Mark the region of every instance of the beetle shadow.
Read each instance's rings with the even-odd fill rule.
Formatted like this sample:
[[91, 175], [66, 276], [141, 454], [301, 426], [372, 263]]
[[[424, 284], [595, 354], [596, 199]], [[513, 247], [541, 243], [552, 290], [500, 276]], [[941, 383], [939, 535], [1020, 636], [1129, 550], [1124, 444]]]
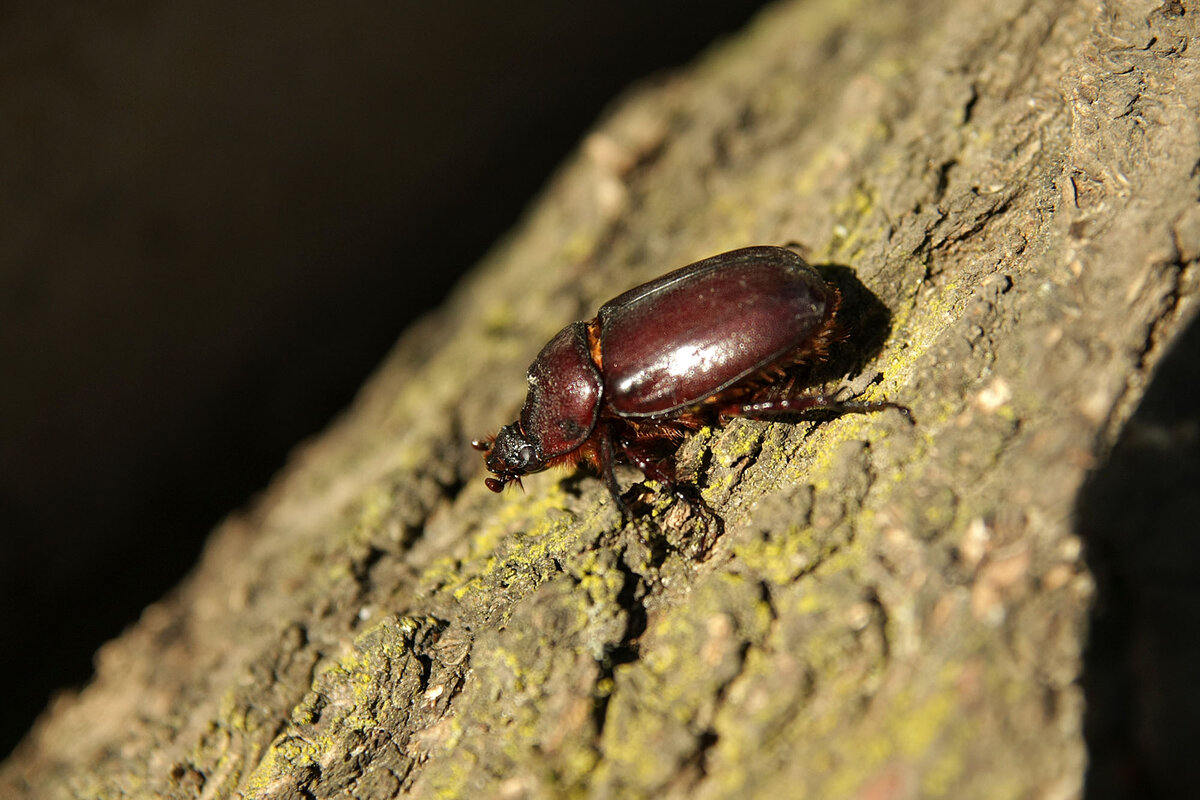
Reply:
[[886, 305], [860, 281], [852, 268], [836, 264], [812, 265], [826, 281], [837, 287], [841, 295], [841, 303], [836, 313], [834, 340], [828, 348], [827, 357], [809, 366], [808, 373], [804, 377], [809, 385], [835, 385], [844, 378], [860, 376], [868, 365], [879, 355], [891, 331], [892, 314]]

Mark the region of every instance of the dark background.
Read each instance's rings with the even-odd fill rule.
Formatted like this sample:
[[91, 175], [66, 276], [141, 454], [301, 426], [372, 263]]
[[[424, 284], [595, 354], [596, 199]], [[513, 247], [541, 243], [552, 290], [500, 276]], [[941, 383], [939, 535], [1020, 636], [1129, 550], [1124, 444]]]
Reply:
[[186, 574], [211, 526], [262, 488], [296, 442], [316, 432], [341, 409], [410, 320], [432, 306], [503, 232], [604, 108], [632, 80], [685, 61], [747, 20], [759, 3], [676, 3], [642, 0], [597, 4], [528, 2], [502, 8], [490, 4], [300, 3], [30, 2], [0, 4], [0, 608], [6, 699], [0, 725], [0, 757], [9, 751], [56, 688], [87, 680], [93, 652]]

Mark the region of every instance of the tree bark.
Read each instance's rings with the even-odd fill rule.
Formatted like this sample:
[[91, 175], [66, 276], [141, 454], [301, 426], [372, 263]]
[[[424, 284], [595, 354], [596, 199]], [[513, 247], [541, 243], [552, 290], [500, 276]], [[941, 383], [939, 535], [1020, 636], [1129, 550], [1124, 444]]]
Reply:
[[[1137, 540], [1106, 527], [1110, 509], [1139, 508], [1108, 469], [1115, 443], [1194, 306], [1200, 242], [1200, 75], [1195, 46], [1197, 12], [1186, 3], [940, 0], [782, 3], [688, 70], [635, 90], [599, 124], [517, 227], [442, 309], [405, 334], [347, 416], [297, 455], [255, 507], [221, 524], [191, 577], [99, 653], [93, 683], [56, 701], [0, 772], [3, 797], [555, 797], [1072, 797], [1086, 791], [1085, 686], [1092, 758], [1088, 793], [1175, 789], [1170, 702], [1140, 705], [1127, 668], [1140, 617], [1111, 629], [1088, 616], [1098, 587], [1141, 585], [1155, 570], [1113, 570]], [[678, 456], [720, 518], [719, 524], [649, 487], [639, 517], [624, 525], [599, 480], [546, 473], [497, 498], [483, 487], [480, 458], [465, 443], [512, 420], [524, 394], [523, 369], [553, 332], [630, 286], [707, 255], [747, 244], [800, 242], [831, 277], [852, 271], [889, 314], [850, 313], [843, 322], [872, 359], [849, 382], [857, 389], [910, 405], [918, 425], [888, 413], [797, 425], [740, 420], [693, 437]], [[1083, 659], [1095, 625], [1110, 632], [1100, 661]], [[1182, 556], [1170, 566], [1194, 582], [1197, 567]]]

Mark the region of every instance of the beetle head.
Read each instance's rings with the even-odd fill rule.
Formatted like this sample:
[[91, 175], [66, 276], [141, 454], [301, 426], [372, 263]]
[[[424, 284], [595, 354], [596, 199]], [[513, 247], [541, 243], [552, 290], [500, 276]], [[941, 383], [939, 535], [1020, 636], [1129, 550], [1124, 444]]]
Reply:
[[485, 458], [486, 468], [496, 476], [487, 478], [484, 483], [494, 492], [500, 492], [508, 483], [515, 482], [519, 485], [521, 476], [545, 469], [545, 464], [537, 446], [527, 438], [520, 428], [518, 422], [502, 427], [490, 446], [479, 442], [474, 443], [477, 449], [486, 449]]

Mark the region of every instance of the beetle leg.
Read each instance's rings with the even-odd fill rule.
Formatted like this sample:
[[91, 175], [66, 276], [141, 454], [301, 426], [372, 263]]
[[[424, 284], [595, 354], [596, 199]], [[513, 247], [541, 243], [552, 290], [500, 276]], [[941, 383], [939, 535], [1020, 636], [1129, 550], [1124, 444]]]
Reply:
[[676, 478], [674, 459], [662, 456], [654, 457], [652, 447], [638, 447], [638, 442], [619, 439], [617, 443], [624, 455], [643, 472], [646, 478], [657, 482], [674, 497], [691, 508], [714, 518], [719, 519], [700, 493], [698, 486], [687, 482], [681, 482]]
[[605, 426], [599, 432], [600, 437], [599, 446], [599, 471], [604, 482], [620, 512], [623, 521], [630, 518], [630, 512], [623, 499], [615, 473], [615, 459], [611, 434]]
[[879, 401], [867, 402], [838, 400], [835, 396], [823, 394], [801, 395], [759, 400], [754, 402], [734, 404], [721, 409], [722, 416], [737, 416], [763, 420], [815, 410], [826, 410], [838, 414], [863, 413], [872, 413], [887, 409], [894, 409], [901, 413], [911, 424], [916, 424], [911, 412], [906, 406], [888, 401]]
[[626, 458], [640, 470], [647, 479], [654, 480], [668, 487], [673, 487], [676, 483], [674, 464], [662, 457], [653, 457], [648, 449], [638, 448], [635, 442], [619, 440], [618, 445]]

